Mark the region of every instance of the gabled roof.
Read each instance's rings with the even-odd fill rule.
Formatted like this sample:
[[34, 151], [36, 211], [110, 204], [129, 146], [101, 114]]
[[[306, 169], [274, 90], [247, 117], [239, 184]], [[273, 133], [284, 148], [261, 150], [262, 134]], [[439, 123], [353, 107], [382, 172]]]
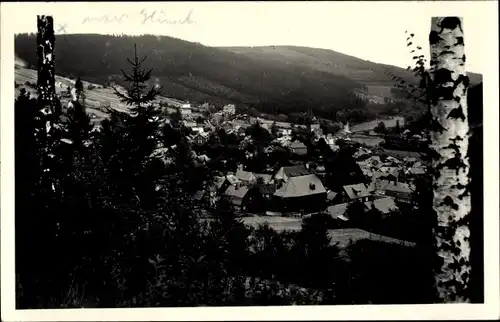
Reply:
[[372, 183], [373, 188], [380, 190], [392, 191], [397, 192], [403, 193], [407, 193], [409, 194], [413, 192], [412, 187], [406, 183], [390, 181], [391, 180], [377, 180]]
[[398, 208], [393, 198], [388, 197], [386, 198], [382, 198], [367, 202], [364, 203], [369, 210], [373, 207], [378, 210], [384, 214], [386, 214], [392, 211], [393, 210], [397, 210]]
[[409, 169], [409, 172], [412, 174], [416, 175], [421, 174], [425, 174], [426, 172], [423, 167], [413, 167]]
[[217, 190], [221, 188], [226, 179], [225, 177], [215, 176], [214, 178], [214, 182], [212, 186], [213, 188], [217, 189]]
[[363, 183], [358, 183], [360, 184], [348, 185], [343, 187], [343, 188], [347, 195], [350, 199], [355, 199], [370, 196], [371, 194], [368, 189]]
[[238, 169], [235, 176], [239, 179], [243, 181], [254, 181], [257, 179], [255, 175], [251, 172], [246, 171]]
[[328, 191], [327, 196], [327, 200], [331, 201], [332, 200], [338, 195], [338, 193], [333, 191]]
[[387, 166], [383, 166], [379, 168], [379, 171], [384, 172], [390, 175], [397, 176], [398, 176], [400, 170], [399, 167]]
[[241, 205], [242, 200], [248, 192], [249, 190], [247, 187], [243, 186], [229, 186], [224, 193], [225, 197], [230, 197], [232, 203], [234, 204]]
[[313, 174], [301, 176], [292, 177], [279, 189], [274, 194], [276, 197], [287, 198], [299, 197], [317, 194], [326, 193], [326, 191], [320, 179]]
[[205, 191], [204, 190], [200, 190], [198, 191], [193, 195], [193, 199], [197, 200], [198, 201], [202, 199], [205, 194]]
[[296, 165], [294, 166], [288, 166], [282, 167], [284, 174], [289, 177], [294, 177], [308, 175], [312, 173], [304, 166], [306, 165]]
[[292, 149], [297, 149], [302, 148], [300, 149], [307, 148], [307, 146], [305, 144], [298, 140], [295, 140], [291, 142], [289, 146]]

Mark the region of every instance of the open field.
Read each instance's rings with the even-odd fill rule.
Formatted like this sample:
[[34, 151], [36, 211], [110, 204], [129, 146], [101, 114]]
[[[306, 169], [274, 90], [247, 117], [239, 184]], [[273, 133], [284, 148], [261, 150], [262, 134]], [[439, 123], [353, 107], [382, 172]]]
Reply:
[[364, 135], [356, 134], [355, 134], [350, 137], [351, 142], [352, 141], [357, 142], [361, 144], [364, 144], [371, 147], [376, 147], [380, 144], [385, 141], [383, 138], [375, 136]]
[[250, 217], [243, 217], [242, 220], [245, 225], [251, 226], [255, 228], [260, 224], [268, 223], [270, 227], [279, 232], [288, 230], [293, 231], [300, 231], [302, 222], [301, 218], [278, 217], [266, 216], [252, 216]]
[[[89, 91], [88, 87], [90, 83], [82, 80], [84, 86], [86, 97], [85, 101], [88, 113], [92, 118], [94, 122], [98, 122], [107, 117], [107, 114], [103, 110], [102, 106], [107, 106], [122, 111], [126, 111], [127, 109], [126, 105], [121, 102], [115, 94], [112, 88], [104, 88], [100, 84], [91, 84], [95, 87]], [[24, 85], [28, 82], [35, 84], [37, 83], [37, 71], [32, 69], [25, 68], [21, 66], [17, 65], [15, 69], [15, 82], [20, 85], [16, 90], [15, 96], [19, 95], [20, 89], [25, 88], [32, 96], [36, 96], [36, 89], [26, 85]], [[68, 86], [73, 87], [75, 81], [61, 76], [56, 76], [56, 93], [62, 96], [64, 91], [65, 93]], [[172, 106], [179, 107], [185, 102], [175, 99], [162, 96], [157, 101], [157, 103], [166, 103]], [[61, 102], [65, 107], [69, 101], [69, 98], [62, 97]], [[175, 112], [174, 108], [168, 108], [168, 112]], [[120, 86], [119, 90], [123, 90]]]
[[[338, 243], [338, 246], [343, 249], [347, 247], [351, 241], [354, 243], [360, 240], [368, 239], [374, 241], [379, 241], [392, 244], [398, 244], [410, 247], [415, 247], [416, 243], [401, 240], [381, 235], [376, 234], [357, 228], [344, 228], [342, 229], [333, 229], [328, 231], [332, 243]], [[276, 217], [268, 216], [252, 216], [250, 217], [243, 217], [242, 220], [244, 224], [256, 228], [260, 224], [268, 223], [271, 228], [279, 232], [287, 231], [300, 231], [302, 222], [301, 218]]]
[[403, 245], [409, 247], [414, 247], [417, 245], [414, 243], [401, 240], [385, 236], [372, 233], [361, 229], [355, 228], [346, 228], [340, 229], [329, 230], [329, 235], [331, 239], [332, 243], [339, 243], [338, 246], [344, 248], [348, 246], [350, 241], [355, 242], [360, 240], [367, 239], [374, 241], [380, 241], [393, 244], [398, 244]]
[[380, 122], [384, 122], [386, 127], [386, 128], [390, 128], [395, 127], [398, 121], [399, 121], [400, 126], [403, 127], [405, 123], [404, 117], [396, 116], [390, 119], [379, 119], [367, 122], [360, 123], [358, 124], [352, 125], [351, 129], [351, 132], [359, 132], [370, 131], [374, 129]]

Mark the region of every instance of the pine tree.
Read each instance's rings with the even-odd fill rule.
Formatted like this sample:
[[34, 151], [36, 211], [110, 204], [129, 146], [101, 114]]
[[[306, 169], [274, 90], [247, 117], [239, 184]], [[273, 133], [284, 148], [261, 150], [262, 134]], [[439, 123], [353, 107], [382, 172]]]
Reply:
[[77, 95], [77, 100], [79, 100], [81, 98], [83, 100], [85, 99], [84, 88], [83, 83], [80, 78], [81, 77], [78, 77], [75, 82], [75, 87]]
[[[139, 59], [137, 55], [136, 46], [134, 46], [134, 60], [127, 59], [132, 66], [130, 75], [122, 70], [124, 80], [130, 84], [125, 93], [121, 93], [115, 86], [114, 90], [121, 102], [126, 104], [130, 109], [126, 112], [122, 112], [115, 109], [110, 109], [110, 118], [102, 122], [101, 140], [101, 151], [105, 160], [111, 180], [119, 185], [117, 194], [122, 201], [132, 200], [144, 207], [152, 207], [154, 203], [156, 182], [161, 173], [156, 173], [151, 169], [162, 170], [158, 165], [162, 162], [152, 154], [159, 145], [161, 136], [160, 127], [162, 120], [160, 107], [154, 104], [154, 100], [160, 93], [160, 88], [153, 87], [146, 92], [147, 82], [150, 78], [152, 69], [146, 70], [141, 67], [147, 56]], [[127, 182], [122, 181], [124, 176], [128, 178]]]
[[143, 69], [142, 65], [147, 56], [140, 59], [137, 56], [136, 45], [134, 45], [134, 60], [127, 59], [132, 67], [131, 74], [128, 74], [121, 70], [125, 80], [130, 85], [127, 89], [126, 94], [123, 94], [114, 88], [115, 93], [123, 103], [130, 107], [130, 116], [126, 118], [126, 125], [134, 141], [131, 153], [138, 153], [138, 157], [140, 158], [151, 154], [158, 144], [159, 130], [159, 125], [162, 121], [161, 116], [161, 109], [157, 104], [152, 104], [160, 93], [160, 89], [154, 86], [146, 92], [147, 82], [151, 76], [152, 69]]

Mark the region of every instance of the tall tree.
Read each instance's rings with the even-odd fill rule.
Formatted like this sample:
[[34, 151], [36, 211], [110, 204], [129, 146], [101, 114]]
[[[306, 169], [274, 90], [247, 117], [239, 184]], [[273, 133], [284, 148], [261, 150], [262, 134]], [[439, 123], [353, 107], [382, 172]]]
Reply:
[[462, 19], [458, 17], [433, 17], [431, 21], [430, 43], [432, 88], [431, 99], [431, 125], [430, 129], [433, 181], [433, 208], [437, 215], [438, 223], [434, 230], [438, 255], [442, 260], [438, 269], [435, 273], [436, 285], [439, 300], [446, 302], [469, 302], [469, 278], [471, 270], [469, 258], [470, 254], [468, 216], [471, 209], [469, 186], [469, 162], [467, 157], [468, 143], [467, 93], [469, 82], [465, 69], [464, 38]]
[[52, 16], [39, 15], [37, 18], [37, 47], [38, 69], [38, 82], [37, 86], [39, 102], [44, 110], [44, 114], [54, 114], [59, 111], [54, 110], [56, 106], [55, 77], [55, 45], [54, 24]]
[[[158, 172], [154, 173], [151, 169], [160, 170], [161, 161], [156, 157], [152, 155], [155, 150], [161, 143], [160, 125], [162, 121], [161, 114], [161, 108], [153, 103], [160, 92], [160, 88], [153, 86], [147, 91], [147, 83], [151, 76], [152, 69], [145, 69], [141, 66], [147, 57], [139, 58], [137, 54], [136, 46], [134, 46], [134, 59], [127, 59], [131, 66], [130, 75], [122, 70], [124, 80], [130, 84], [125, 93], [120, 92], [115, 86], [114, 90], [119, 99], [129, 107], [128, 111], [124, 112], [113, 109], [109, 110], [110, 118], [102, 122], [101, 141], [101, 152], [108, 169], [108, 174], [111, 180], [117, 184], [121, 202], [135, 200], [144, 207], [153, 206], [155, 193], [155, 181], [162, 175]], [[128, 178], [127, 182], [123, 181], [124, 176]]]

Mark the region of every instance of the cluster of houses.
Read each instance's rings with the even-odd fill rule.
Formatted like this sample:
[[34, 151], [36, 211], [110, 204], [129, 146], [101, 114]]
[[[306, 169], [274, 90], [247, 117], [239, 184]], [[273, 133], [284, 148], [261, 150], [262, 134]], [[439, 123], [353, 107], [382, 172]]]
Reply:
[[281, 167], [273, 173], [255, 173], [246, 171], [240, 166], [236, 172], [217, 177], [213, 185], [206, 191], [201, 191], [194, 197], [198, 201], [208, 197], [213, 203], [220, 198], [226, 198], [234, 206], [235, 210], [244, 215], [253, 214], [279, 215], [286, 216], [302, 216], [314, 213], [324, 212], [336, 219], [347, 221], [346, 211], [349, 205], [354, 202], [362, 202], [368, 210], [374, 208], [385, 214], [398, 209], [397, 203], [410, 203], [415, 187], [413, 182], [418, 176], [425, 173], [422, 163], [411, 157], [402, 160], [392, 157], [387, 157], [383, 162], [378, 155], [372, 155], [367, 158], [357, 162], [366, 175], [369, 183], [364, 182], [343, 186], [340, 191], [333, 191], [326, 188], [322, 180], [325, 170], [323, 166], [314, 166], [309, 163]]
[[[333, 191], [326, 188], [324, 184], [325, 166], [305, 161], [291, 166], [284, 166], [265, 173], [256, 173], [247, 171], [240, 165], [236, 171], [219, 175], [208, 189], [201, 190], [193, 196], [196, 201], [207, 201], [214, 203], [221, 198], [227, 199], [237, 211], [244, 215], [251, 214], [293, 216], [301, 216], [313, 213], [322, 212], [342, 221], [347, 221], [346, 210], [352, 202], [362, 202], [368, 209], [375, 208], [385, 214], [397, 209], [400, 202], [410, 202], [415, 188], [414, 179], [426, 173], [420, 154], [406, 151], [393, 151], [384, 149], [382, 154], [376, 145], [365, 144], [358, 147], [354, 157], [366, 180], [355, 184], [343, 186], [339, 191]], [[190, 104], [185, 104], [180, 109], [185, 126], [191, 128], [192, 133], [187, 139], [196, 144], [205, 144], [213, 130], [222, 129], [227, 133], [231, 133], [245, 141], [245, 130], [257, 121], [265, 130], [278, 132], [273, 146], [282, 146], [298, 156], [307, 156], [308, 148], [302, 141], [292, 139], [292, 128], [310, 129], [316, 141], [322, 138], [334, 152], [340, 148], [335, 144], [338, 138], [358, 143], [356, 134], [351, 133], [347, 123], [339, 133], [324, 135], [317, 121], [308, 126], [296, 125], [286, 122], [273, 122], [245, 115], [237, 114], [234, 105], [226, 105], [220, 111], [205, 118], [203, 124], [193, 120]], [[196, 156], [199, 159], [207, 156]]]

